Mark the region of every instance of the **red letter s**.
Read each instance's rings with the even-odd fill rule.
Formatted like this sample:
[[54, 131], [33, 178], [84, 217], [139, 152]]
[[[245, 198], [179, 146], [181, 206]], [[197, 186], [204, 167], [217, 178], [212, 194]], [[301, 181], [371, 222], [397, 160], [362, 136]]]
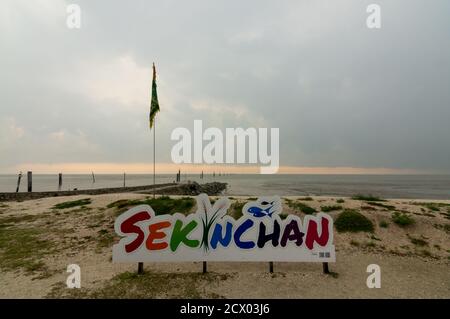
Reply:
[[151, 218], [150, 214], [146, 211], [142, 211], [130, 217], [124, 221], [121, 225], [121, 232], [129, 234], [134, 233], [138, 235], [135, 240], [130, 243], [125, 245], [125, 251], [128, 253], [132, 252], [138, 248], [143, 242], [145, 237], [144, 233], [140, 227], [135, 225], [135, 223], [146, 220]]

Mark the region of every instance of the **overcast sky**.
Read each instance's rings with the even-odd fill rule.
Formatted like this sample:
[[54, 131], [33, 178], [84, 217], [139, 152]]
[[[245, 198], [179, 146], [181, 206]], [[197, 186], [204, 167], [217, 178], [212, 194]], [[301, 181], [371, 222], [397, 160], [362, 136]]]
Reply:
[[[152, 163], [152, 139], [148, 127], [152, 61], [156, 63], [158, 74], [158, 89], [161, 111], [157, 118], [157, 162], [171, 163], [170, 151], [175, 142], [170, 141], [170, 134], [175, 127], [193, 128], [193, 119], [202, 119], [204, 126], [227, 127], [280, 127], [280, 162], [281, 166], [375, 168], [402, 169], [420, 172], [450, 172], [450, 4], [449, 0], [333, 1], [302, 0], [286, 1], [264, 0], [242, 1], [117, 1], [5, 0], [0, 6], [0, 173], [11, 173], [36, 167], [42, 171], [62, 170], [65, 164], [99, 166], [114, 163], [124, 170], [138, 163]], [[382, 29], [368, 29], [366, 8], [369, 3], [381, 4]], [[66, 7], [69, 2], [81, 5], [81, 29], [68, 29]]]

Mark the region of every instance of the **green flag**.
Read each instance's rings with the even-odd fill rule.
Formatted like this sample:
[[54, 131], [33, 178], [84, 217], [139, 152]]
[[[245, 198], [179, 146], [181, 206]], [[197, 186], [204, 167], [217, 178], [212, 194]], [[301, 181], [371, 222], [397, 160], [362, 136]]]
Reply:
[[156, 71], [154, 63], [153, 64], [153, 74], [152, 89], [151, 104], [150, 108], [149, 121], [150, 129], [153, 128], [154, 124], [155, 117], [157, 113], [160, 110], [157, 95], [156, 76]]

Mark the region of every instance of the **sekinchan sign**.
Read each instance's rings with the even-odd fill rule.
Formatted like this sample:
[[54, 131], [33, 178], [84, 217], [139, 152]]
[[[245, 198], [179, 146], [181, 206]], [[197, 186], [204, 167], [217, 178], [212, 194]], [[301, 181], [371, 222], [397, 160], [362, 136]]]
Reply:
[[242, 209], [242, 216], [237, 220], [226, 214], [230, 204], [229, 198], [224, 197], [211, 204], [206, 194], [202, 194], [197, 197], [197, 211], [187, 216], [178, 213], [171, 215], [157, 215], [149, 205], [136, 206], [120, 215], [115, 222], [115, 231], [122, 238], [113, 248], [113, 262], [157, 262], [180, 261], [252, 261], [335, 262], [335, 248], [333, 242], [333, 220], [329, 215], [322, 213], [315, 215], [306, 215], [302, 221], [298, 216], [288, 215], [284, 220], [279, 216], [282, 211], [281, 199], [277, 196], [269, 197], [261, 197], [255, 201], [246, 203]]

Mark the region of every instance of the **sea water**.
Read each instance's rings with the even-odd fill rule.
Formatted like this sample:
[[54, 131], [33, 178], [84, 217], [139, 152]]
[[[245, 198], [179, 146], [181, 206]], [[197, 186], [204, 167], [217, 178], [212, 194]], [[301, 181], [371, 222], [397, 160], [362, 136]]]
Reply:
[[[215, 175], [205, 174], [202, 180], [199, 174], [185, 174], [181, 173], [181, 181], [195, 181], [202, 183], [215, 181], [229, 183], [225, 195], [264, 195], [297, 196], [318, 195], [341, 196], [351, 196], [355, 194], [370, 194], [387, 198], [407, 198], [440, 199], [450, 200], [450, 175], [303, 175], [285, 175], [281, 174], [267, 175], [251, 174]], [[107, 174], [95, 175], [95, 184], [91, 174], [84, 175], [63, 175], [63, 183], [62, 190], [85, 189], [117, 187], [123, 187], [123, 174]], [[58, 175], [45, 175], [33, 174], [33, 191], [54, 191], [58, 189]], [[126, 174], [126, 186], [152, 185], [154, 177], [150, 174]], [[16, 192], [17, 175], [0, 175], [0, 192]], [[156, 183], [169, 183], [175, 181], [175, 174], [157, 174]], [[20, 192], [26, 191], [27, 178], [25, 173], [21, 180]]]

